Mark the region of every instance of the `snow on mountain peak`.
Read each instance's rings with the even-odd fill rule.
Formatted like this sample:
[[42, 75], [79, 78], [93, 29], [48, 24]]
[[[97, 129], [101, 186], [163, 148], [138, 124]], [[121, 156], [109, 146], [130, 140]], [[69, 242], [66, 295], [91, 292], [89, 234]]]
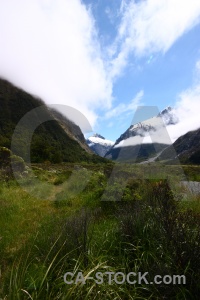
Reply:
[[114, 145], [114, 142], [109, 140], [106, 140], [104, 137], [99, 134], [95, 133], [93, 136], [89, 137], [86, 141], [89, 147], [97, 154], [101, 156], [104, 156], [109, 149]]
[[94, 134], [94, 135], [88, 138], [87, 140], [90, 142], [95, 144], [99, 144], [107, 146], [111, 146], [115, 143], [114, 142], [106, 139], [100, 135], [98, 134]]
[[178, 123], [178, 119], [173, 109], [169, 106], [168, 106], [158, 114], [158, 115], [151, 118], [135, 124], [131, 125], [116, 141], [114, 146], [115, 148], [120, 146], [123, 145], [125, 140], [130, 140], [130, 137], [134, 145], [134, 141], [138, 143], [138, 138], [147, 136], [149, 132], [150, 133], [155, 135], [160, 136], [160, 130], [164, 127], [169, 125], [173, 125], [177, 123]]

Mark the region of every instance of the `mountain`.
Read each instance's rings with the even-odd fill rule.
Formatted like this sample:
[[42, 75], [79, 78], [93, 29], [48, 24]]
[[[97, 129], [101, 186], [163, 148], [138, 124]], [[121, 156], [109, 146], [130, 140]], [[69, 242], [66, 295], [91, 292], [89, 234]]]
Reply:
[[114, 142], [107, 140], [102, 136], [101, 135], [96, 133], [97, 134], [95, 134], [87, 139], [86, 140], [87, 143], [91, 150], [98, 155], [104, 157], [105, 155], [110, 149], [113, 146]]
[[165, 125], [173, 125], [177, 124], [179, 120], [178, 119], [178, 118], [174, 112], [174, 110], [169, 106], [166, 108], [158, 114], [158, 117], [161, 117]]
[[[178, 120], [172, 108], [168, 107], [162, 111], [156, 116], [149, 119], [130, 126], [116, 141], [112, 147], [105, 155], [106, 158], [114, 160], [127, 161], [142, 161], [147, 159], [152, 156], [154, 156], [159, 152], [166, 148], [168, 145], [163, 142], [159, 141], [154, 143], [142, 143], [141, 145], [141, 140], [137, 139], [139, 138], [147, 136], [150, 134], [154, 134], [160, 127], [158, 126], [165, 126], [175, 124], [179, 121]], [[160, 118], [162, 118], [163, 122], [160, 122]]]
[[191, 131], [180, 137], [173, 143], [173, 145], [164, 150], [159, 157], [160, 160], [167, 160], [172, 161], [176, 160], [177, 157], [181, 163], [186, 164], [200, 164], [200, 127], [199, 129], [192, 131]]
[[[37, 162], [50, 161], [54, 163], [64, 162], [99, 161], [103, 161], [103, 157], [102, 159], [96, 155], [92, 154], [79, 127], [56, 111], [48, 108], [43, 101], [31, 95], [7, 81], [0, 78], [0, 145], [11, 149], [11, 144], [12, 136], [17, 124], [26, 113], [38, 107], [41, 107], [40, 112], [35, 112], [34, 117], [30, 122], [30, 128], [32, 123], [36, 122], [41, 123], [41, 118], [49, 120], [39, 125], [32, 136], [31, 147], [31, 162]], [[13, 150], [14, 154], [21, 156], [27, 162], [28, 156], [26, 145], [26, 140], [30, 135], [30, 129], [28, 125], [23, 127], [17, 133], [17, 139]]]
[[53, 109], [50, 109], [51, 112], [56, 120], [67, 134], [69, 136], [73, 139], [75, 139], [85, 151], [91, 154], [93, 154], [86, 142], [85, 138], [79, 126], [77, 125], [73, 122], [68, 119], [63, 115], [59, 112]]

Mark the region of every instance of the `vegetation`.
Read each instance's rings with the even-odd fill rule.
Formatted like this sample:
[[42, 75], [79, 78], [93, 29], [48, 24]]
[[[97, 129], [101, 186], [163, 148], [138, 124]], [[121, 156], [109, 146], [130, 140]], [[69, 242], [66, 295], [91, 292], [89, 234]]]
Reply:
[[[4, 180], [4, 175], [1, 170], [0, 193], [0, 282], [0, 298], [4, 300], [51, 299], [185, 299], [199, 299], [200, 287], [200, 198], [180, 189], [179, 182], [182, 175], [177, 170], [177, 166], [166, 166], [167, 171], [164, 179], [161, 165], [119, 165], [95, 163], [83, 163], [75, 165], [71, 163], [53, 164], [48, 162], [41, 164], [33, 164], [33, 174], [23, 177], [24, 185], [29, 188], [26, 192], [15, 179]], [[109, 285], [107, 272], [121, 272], [125, 274], [132, 272], [149, 273], [147, 277], [149, 282], [153, 281], [155, 275], [185, 275], [187, 284], [148, 284], [144, 282], [132, 284], [126, 283], [118, 284], [113, 280]], [[56, 194], [49, 201], [44, 200], [46, 191], [41, 184], [38, 199], [32, 192], [32, 175], [44, 183], [49, 183]], [[66, 284], [63, 277], [66, 272], [74, 273], [73, 281], [77, 278], [78, 272], [83, 272], [85, 284]], [[199, 166], [184, 166], [184, 170], [189, 179], [194, 178], [198, 181]], [[98, 271], [104, 274], [102, 285], [87, 277], [94, 277]], [[70, 179], [74, 172], [82, 176], [79, 181]], [[84, 175], [87, 180], [77, 194], [76, 191], [84, 180]], [[117, 195], [121, 195], [121, 201], [112, 201], [117, 199]], [[170, 180], [174, 183], [172, 190]], [[105, 195], [105, 189], [107, 199], [102, 200]], [[161, 171], [155, 173], [156, 168]], [[70, 185], [64, 185], [70, 181]]]
[[16, 177], [18, 175], [24, 174], [22, 173], [25, 172], [26, 168], [26, 166], [24, 160], [20, 157], [16, 155], [13, 155], [11, 151], [8, 148], [4, 147], [0, 147], [0, 168], [1, 170], [0, 175], [0, 179], [5, 180], [3, 181], [13, 178], [13, 170], [15, 170]]
[[[56, 120], [61, 115], [56, 112], [56, 119], [54, 116], [55, 112], [49, 110], [41, 100], [34, 97], [22, 90], [14, 86], [8, 82], [0, 79], [0, 106], [2, 113], [0, 116], [0, 145], [9, 149], [11, 149], [11, 141], [14, 139], [12, 150], [15, 155], [22, 157], [25, 161], [29, 161], [27, 145], [27, 142], [30, 138], [31, 132], [31, 128], [35, 126], [34, 124], [40, 124], [42, 120], [47, 120], [37, 127], [31, 139], [31, 162], [41, 163], [42, 162], [49, 161], [53, 163], [68, 162], [92, 162], [96, 163], [101, 162], [106, 162], [107, 160], [95, 155], [89, 153], [74, 139], [74, 135], [67, 133], [61, 124]], [[80, 129], [70, 121], [66, 120], [62, 117], [62, 123], [67, 121], [66, 125], [70, 131], [73, 127], [78, 137], [78, 129], [80, 136], [80, 142], [83, 142], [84, 138]], [[28, 117], [28, 123], [23, 123], [16, 130], [16, 126], [21, 119], [30, 111], [39, 107], [40, 107], [40, 111], [35, 111], [33, 115]], [[15, 130], [15, 139], [12, 137]]]
[[[42, 118], [49, 120], [38, 126], [31, 138], [31, 157], [32, 165], [28, 163], [29, 159], [26, 140], [30, 139], [30, 128], [24, 124], [16, 130], [16, 125], [28, 111], [43, 105], [42, 101], [33, 97], [4, 80], [0, 80], [0, 105], [3, 112], [0, 116], [0, 283], [0, 300], [31, 300], [103, 299], [199, 299], [200, 287], [200, 196], [179, 183], [186, 180], [200, 181], [200, 166], [166, 164], [158, 162], [148, 164], [115, 164], [103, 158], [89, 153], [80, 144], [84, 140], [79, 128], [56, 113], [56, 118], [52, 117], [53, 112], [44, 106], [39, 113], [29, 119], [31, 126]], [[118, 281], [122, 281], [123, 274], [148, 272], [147, 281], [117, 284], [115, 279], [109, 280], [107, 272], [119, 273]], [[156, 274], [162, 277], [175, 275], [185, 276], [185, 281], [176, 284], [161, 282], [157, 285], [154, 281]], [[199, 164], [199, 152], [189, 153], [183, 162]], [[146, 158], [153, 154], [152, 147], [143, 147], [140, 151], [141, 157]], [[64, 279], [65, 272], [72, 272], [75, 283], [67, 284]], [[197, 132], [189, 133], [194, 147], [198, 146]], [[95, 281], [95, 275], [98, 271], [104, 275], [101, 284]], [[185, 144], [184, 140], [178, 140], [180, 150], [184, 150]], [[84, 284], [76, 280], [82, 271]], [[11, 141], [15, 129], [15, 143], [11, 146]], [[126, 152], [124, 156], [128, 162], [130, 153]], [[62, 126], [56, 119], [62, 118]], [[15, 177], [12, 170], [14, 166]]]

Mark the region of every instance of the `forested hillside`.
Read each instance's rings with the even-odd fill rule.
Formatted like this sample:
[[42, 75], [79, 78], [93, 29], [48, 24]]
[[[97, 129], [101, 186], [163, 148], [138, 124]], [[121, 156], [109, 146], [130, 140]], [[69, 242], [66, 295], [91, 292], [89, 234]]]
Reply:
[[[46, 105], [42, 109], [43, 116], [47, 119], [52, 119], [51, 121], [43, 122], [35, 131], [32, 139], [31, 148], [31, 162], [37, 162], [50, 161], [54, 163], [65, 162], [92, 161], [96, 162], [105, 160], [95, 155], [90, 154], [85, 143], [84, 137], [79, 127], [69, 120], [66, 120], [65, 128], [58, 122], [57, 118], [60, 114], [55, 117], [53, 111], [49, 110]], [[0, 145], [11, 149], [11, 141], [14, 130], [21, 118], [28, 112], [37, 107], [44, 105], [43, 101], [14, 86], [6, 80], [0, 80]], [[22, 156], [25, 161], [28, 157], [26, 151], [26, 133], [28, 136], [28, 128], [23, 128], [23, 130], [18, 134], [17, 145], [14, 150], [14, 154]], [[34, 117], [39, 120], [40, 116], [36, 113]], [[73, 127], [76, 133], [76, 137], [73, 133]], [[67, 135], [67, 127], [69, 133]]]

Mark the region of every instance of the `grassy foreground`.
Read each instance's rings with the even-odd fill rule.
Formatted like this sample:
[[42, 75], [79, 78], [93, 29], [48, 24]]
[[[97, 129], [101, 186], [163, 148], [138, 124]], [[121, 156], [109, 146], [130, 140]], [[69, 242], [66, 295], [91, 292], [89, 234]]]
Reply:
[[[1, 177], [0, 186], [0, 299], [6, 300], [47, 299], [179, 299], [199, 299], [200, 289], [200, 197], [188, 192], [178, 185], [183, 175], [175, 166], [167, 166], [167, 172], [159, 165], [134, 166], [122, 165], [117, 168], [112, 165], [90, 164], [75, 165], [67, 164], [53, 165], [47, 164], [33, 165], [34, 173], [34, 178], [28, 175], [20, 179], [23, 187], [14, 179]], [[116, 281], [123, 282], [123, 274], [148, 272], [148, 282], [134, 283], [127, 282], [117, 284], [113, 278], [109, 283], [107, 272], [119, 273]], [[165, 283], [156, 284], [153, 279], [157, 275], [163, 276], [184, 275], [187, 282]], [[190, 166], [182, 167], [190, 180], [200, 181], [200, 167]], [[66, 272], [74, 273], [72, 284], [66, 284], [63, 277]], [[98, 271], [104, 274], [103, 280], [100, 284], [95, 281], [95, 275]], [[80, 273], [84, 275], [85, 284], [75, 280]], [[35, 178], [40, 180], [41, 184], [33, 185]], [[133, 282], [137, 277], [130, 279]], [[75, 177], [72, 176], [75, 169]]]

